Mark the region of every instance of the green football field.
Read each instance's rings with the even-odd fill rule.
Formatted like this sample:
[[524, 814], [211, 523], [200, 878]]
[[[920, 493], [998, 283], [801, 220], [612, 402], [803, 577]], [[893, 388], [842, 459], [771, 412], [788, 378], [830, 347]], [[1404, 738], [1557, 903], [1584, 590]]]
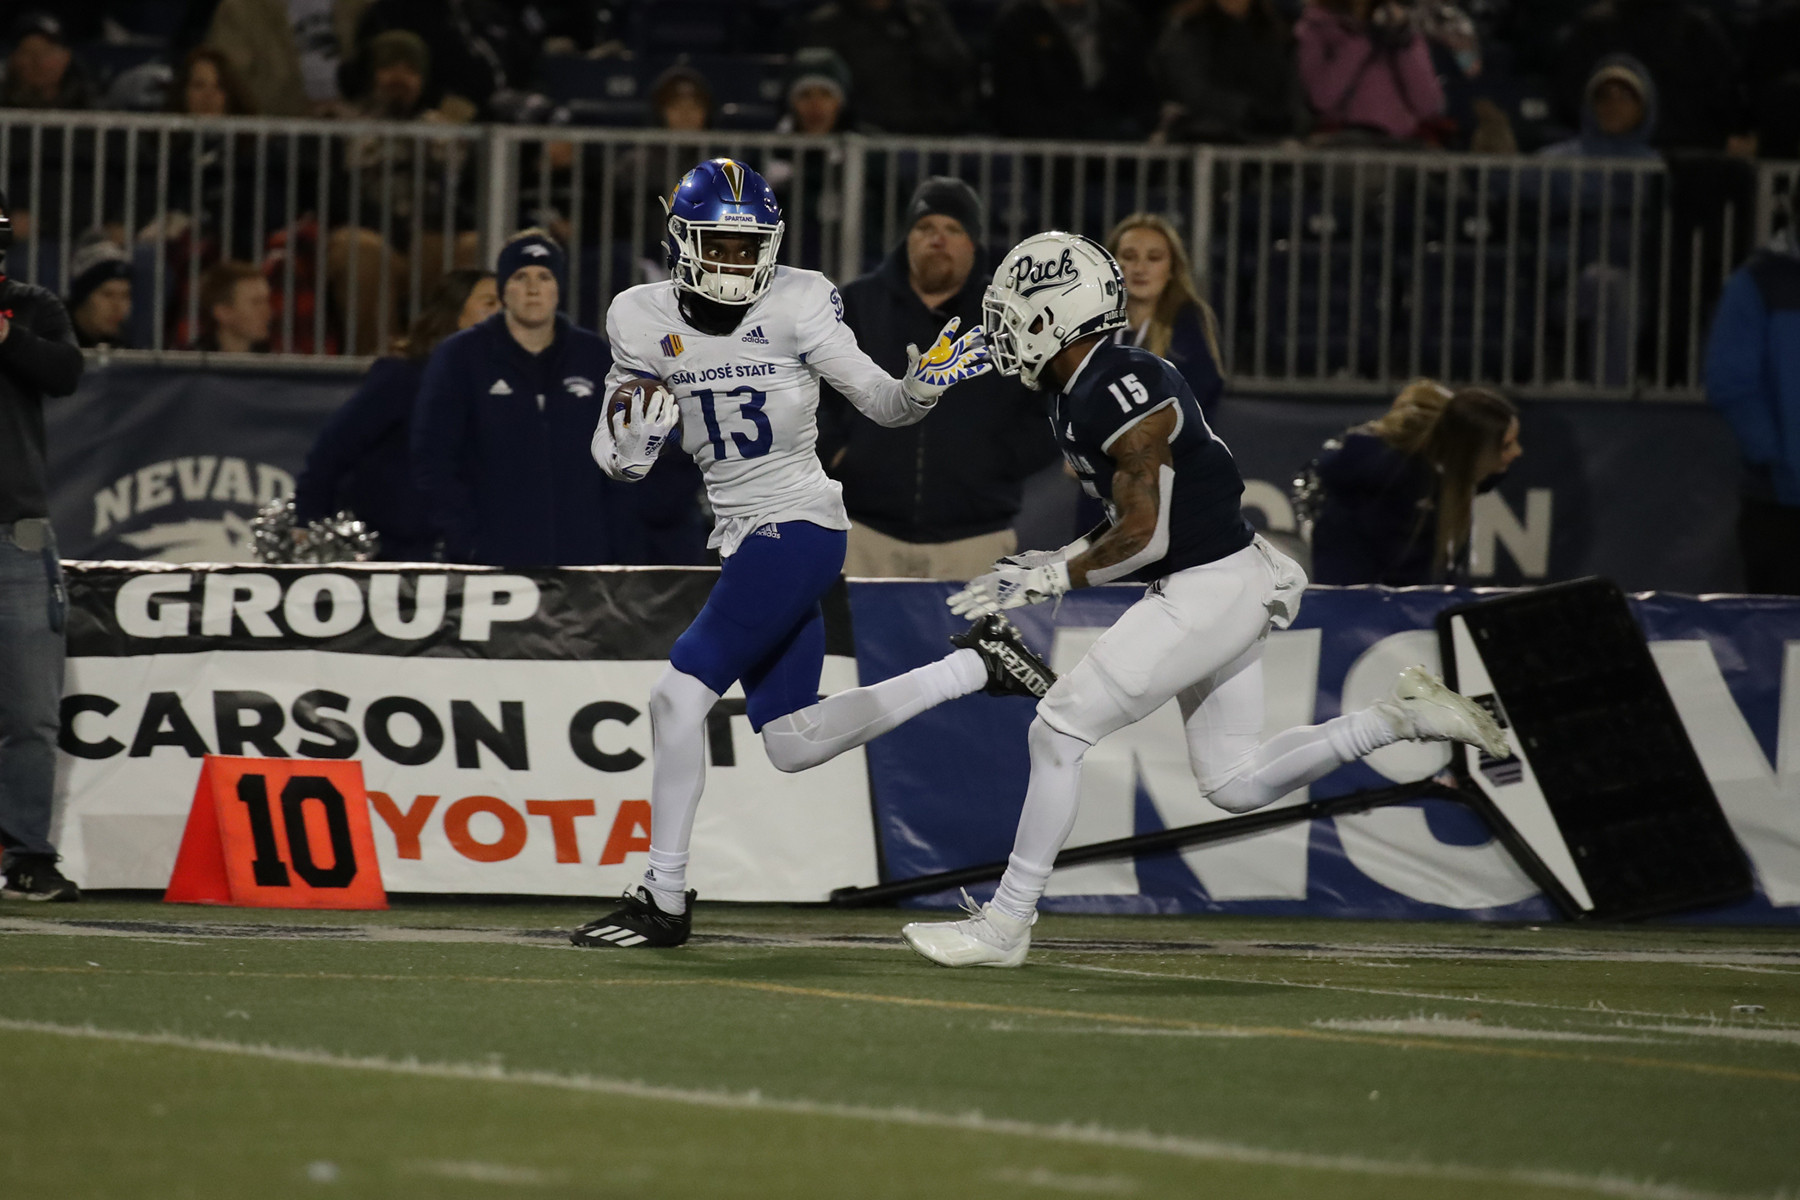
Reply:
[[702, 904], [691, 945], [664, 953], [575, 951], [557, 932], [595, 914], [589, 906], [409, 902], [382, 914], [268, 913], [104, 899], [73, 906], [0, 906], [0, 1072], [9, 1096], [0, 1125], [0, 1185], [8, 1197], [1049, 1197], [1768, 1197], [1800, 1195], [1800, 937], [1791, 932], [1653, 927], [1588, 929], [1207, 918], [1044, 917], [1025, 969], [947, 972], [910, 955], [895, 934], [910, 914]]

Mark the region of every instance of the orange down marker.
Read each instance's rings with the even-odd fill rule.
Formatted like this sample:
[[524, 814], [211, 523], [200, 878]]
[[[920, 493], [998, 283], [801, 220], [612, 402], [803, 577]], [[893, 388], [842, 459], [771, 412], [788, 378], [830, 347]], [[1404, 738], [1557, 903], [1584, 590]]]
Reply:
[[375, 850], [360, 762], [269, 759], [207, 755], [203, 760], [198, 785], [164, 901], [258, 907], [328, 909], [384, 909], [388, 907]]

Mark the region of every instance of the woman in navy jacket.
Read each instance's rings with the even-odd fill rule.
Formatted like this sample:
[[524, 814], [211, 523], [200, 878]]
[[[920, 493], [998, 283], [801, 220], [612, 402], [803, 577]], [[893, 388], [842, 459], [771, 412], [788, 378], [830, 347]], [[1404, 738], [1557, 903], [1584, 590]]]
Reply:
[[1451, 582], [1466, 571], [1473, 496], [1491, 488], [1520, 453], [1518, 411], [1504, 396], [1475, 387], [1453, 393], [1433, 381], [1419, 381], [1405, 389], [1381, 419], [1350, 429], [1313, 464], [1324, 490], [1313, 533], [1311, 581], [1318, 583], [1404, 586]]
[[658, 470], [643, 485], [618, 484], [604, 477], [588, 449], [605, 404], [604, 383], [611, 361], [610, 348], [597, 334], [576, 327], [556, 309], [564, 289], [566, 259], [560, 245], [540, 229], [514, 234], [497, 257], [501, 311], [446, 340], [430, 358], [417, 400], [412, 433], [414, 476], [443, 535], [445, 561], [502, 566], [559, 566], [690, 561], [691, 532], [699, 526], [697, 470]]
[[500, 307], [491, 271], [460, 269], [445, 275], [406, 334], [395, 342], [393, 355], [376, 359], [356, 391], [329, 419], [308, 455], [296, 485], [295, 516], [297, 527], [320, 519], [346, 508], [380, 535], [378, 559], [389, 561], [431, 561], [438, 535], [426, 499], [414, 484], [410, 443], [413, 410], [429, 356], [445, 338], [488, 317]]
[[1110, 233], [1106, 244], [1120, 265], [1126, 287], [1128, 325], [1117, 334], [1115, 340], [1140, 346], [1172, 363], [1188, 383], [1209, 422], [1213, 419], [1224, 388], [1217, 350], [1216, 318], [1194, 287], [1188, 255], [1178, 232], [1163, 216], [1139, 212], [1122, 219]]

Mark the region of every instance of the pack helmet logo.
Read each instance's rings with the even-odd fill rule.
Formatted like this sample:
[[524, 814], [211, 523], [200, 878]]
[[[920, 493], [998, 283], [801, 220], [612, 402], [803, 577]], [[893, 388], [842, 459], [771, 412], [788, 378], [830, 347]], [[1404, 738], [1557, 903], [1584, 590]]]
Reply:
[[579, 397], [587, 397], [593, 395], [595, 390], [594, 385], [589, 378], [578, 376], [574, 376], [564, 379], [564, 386], [567, 391]]
[[1056, 260], [1039, 260], [1027, 255], [1021, 255], [1013, 265], [1011, 282], [1013, 289], [1023, 296], [1030, 296], [1042, 291], [1078, 281], [1079, 274], [1070, 248], [1064, 247]]

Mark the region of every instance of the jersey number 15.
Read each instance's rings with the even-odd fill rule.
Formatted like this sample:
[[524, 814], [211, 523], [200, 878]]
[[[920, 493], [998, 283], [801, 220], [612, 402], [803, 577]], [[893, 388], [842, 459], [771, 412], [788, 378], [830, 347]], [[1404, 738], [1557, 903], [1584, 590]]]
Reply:
[[[765, 456], [772, 448], [773, 432], [767, 415], [762, 411], [767, 398], [765, 393], [746, 386], [740, 386], [723, 394], [727, 397], [745, 397], [738, 405], [738, 414], [749, 421], [756, 431], [751, 436], [733, 430], [730, 435], [731, 443], [736, 445], [740, 457], [747, 459]], [[716, 460], [724, 460], [728, 455], [728, 446], [717, 417], [715, 392], [710, 389], [700, 389], [693, 394], [700, 402], [705, 425]]]
[[1125, 374], [1118, 380], [1108, 385], [1108, 389], [1123, 411], [1129, 413], [1135, 405], [1142, 405], [1149, 399], [1150, 394], [1147, 388], [1140, 382], [1135, 374]]

